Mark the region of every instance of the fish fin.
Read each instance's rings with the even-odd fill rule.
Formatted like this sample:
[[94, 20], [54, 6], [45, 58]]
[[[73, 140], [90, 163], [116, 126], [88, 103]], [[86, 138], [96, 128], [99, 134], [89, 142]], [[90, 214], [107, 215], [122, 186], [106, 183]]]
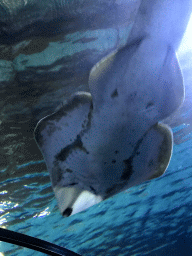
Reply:
[[124, 171], [122, 175], [121, 180], [127, 181], [128, 188], [139, 184], [145, 181], [161, 176], [166, 170], [170, 161], [172, 153], [173, 143], [173, 137], [172, 132], [168, 125], [162, 123], [158, 123], [151, 128], [150, 128], [138, 142], [131, 157], [124, 161], [127, 167]]
[[156, 170], [149, 178], [149, 180], [160, 177], [162, 175], [163, 175], [166, 170], [168, 166], [172, 155], [173, 147], [173, 134], [171, 128], [167, 125], [162, 123], [158, 123], [156, 127], [157, 131], [158, 129], [159, 137], [160, 135], [163, 139], [160, 148], [159, 146], [158, 163]]
[[[52, 182], [53, 188], [58, 185], [61, 181], [63, 172], [62, 168], [58, 165], [59, 158], [63, 164], [64, 160], [71, 145], [76, 141], [79, 134], [81, 134], [82, 130], [86, 128], [89, 124], [90, 120], [89, 120], [92, 109], [92, 99], [90, 93], [83, 92], [79, 92], [72, 97], [61, 109], [54, 113], [46, 117], [39, 121], [34, 131], [35, 139], [44, 157]], [[67, 171], [70, 172], [70, 170]]]

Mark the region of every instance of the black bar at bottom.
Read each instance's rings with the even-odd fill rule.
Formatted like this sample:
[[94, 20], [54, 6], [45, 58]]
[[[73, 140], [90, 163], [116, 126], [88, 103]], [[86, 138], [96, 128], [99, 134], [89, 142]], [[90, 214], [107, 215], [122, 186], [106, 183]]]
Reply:
[[8, 230], [1, 228], [0, 229], [0, 241], [1, 241], [14, 244], [20, 246], [21, 246], [50, 255], [57, 256], [81, 256], [81, 255], [71, 251], [67, 249], [49, 242], [36, 238], [26, 235], [13, 231]]

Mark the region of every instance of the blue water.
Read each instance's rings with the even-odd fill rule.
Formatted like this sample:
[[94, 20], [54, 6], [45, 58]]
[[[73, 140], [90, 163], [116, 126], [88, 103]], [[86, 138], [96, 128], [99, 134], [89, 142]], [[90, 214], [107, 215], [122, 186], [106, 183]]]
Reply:
[[[12, 169], [1, 169], [0, 174], [5, 178], [0, 183], [0, 226], [15, 231], [49, 241], [67, 248], [83, 255], [91, 256], [102, 255], [129, 256], [145, 255], [158, 256], [162, 255], [175, 256], [192, 255], [192, 136], [191, 132], [192, 108], [191, 88], [192, 84], [192, 74], [191, 67], [192, 53], [191, 48], [182, 48], [179, 55], [186, 86], [186, 100], [182, 108], [178, 111], [172, 124], [175, 142], [172, 159], [168, 168], [165, 174], [159, 178], [129, 189], [103, 202], [92, 207], [85, 211], [68, 218], [63, 218], [60, 214], [51, 187], [49, 176], [44, 161], [41, 159], [27, 162], [25, 164], [13, 166], [13, 170], [17, 170], [17, 175], [11, 175]], [[44, 255], [28, 249], [0, 242], [0, 256]]]
[[[26, 221], [10, 226], [9, 229], [50, 241], [54, 243], [68, 248], [83, 255], [187, 255], [191, 255], [192, 243], [191, 245], [192, 233], [192, 215], [191, 211], [192, 203], [192, 148], [191, 139], [178, 146], [174, 146], [173, 156], [169, 167], [165, 175], [152, 181], [141, 184], [115, 196], [114, 197], [94, 206], [86, 211], [66, 219], [63, 218], [56, 209], [56, 202], [52, 197], [45, 210], [37, 213], [35, 208], [26, 209], [32, 216], [26, 220], [26, 213], [16, 212], [12, 215], [12, 219], [22, 219], [22, 214]], [[1, 243], [1, 251], [6, 252], [6, 255], [41, 255], [41, 253], [34, 252], [30, 250], [8, 245], [5, 243]], [[43, 186], [37, 188], [32, 183], [29, 189], [33, 190], [36, 188], [34, 195], [35, 198], [40, 197], [41, 191], [51, 185], [48, 183]]]

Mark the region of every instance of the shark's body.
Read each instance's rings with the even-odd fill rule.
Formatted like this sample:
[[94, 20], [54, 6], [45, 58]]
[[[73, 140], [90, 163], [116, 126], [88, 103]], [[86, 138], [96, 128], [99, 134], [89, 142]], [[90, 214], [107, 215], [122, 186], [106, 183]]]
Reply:
[[[159, 122], [171, 115], [183, 103], [184, 91], [182, 76], [175, 52], [181, 40], [186, 27], [190, 12], [186, 7], [182, 9], [181, 23], [178, 30], [173, 31], [172, 26], [177, 19], [176, 14], [181, 12], [182, 0], [169, 1], [161, 0], [143, 0], [140, 7], [126, 46], [115, 51], [95, 65], [91, 70], [89, 81], [90, 93], [81, 92], [76, 94], [58, 111], [51, 115], [46, 117], [39, 122], [35, 131], [35, 138], [44, 156], [51, 178], [53, 187], [60, 209], [64, 216], [69, 216], [105, 199], [125, 189], [161, 175], [165, 172], [171, 158], [173, 143], [172, 131], [169, 127]], [[191, 1], [186, 1], [189, 7]], [[166, 9], [168, 3], [170, 10]]]

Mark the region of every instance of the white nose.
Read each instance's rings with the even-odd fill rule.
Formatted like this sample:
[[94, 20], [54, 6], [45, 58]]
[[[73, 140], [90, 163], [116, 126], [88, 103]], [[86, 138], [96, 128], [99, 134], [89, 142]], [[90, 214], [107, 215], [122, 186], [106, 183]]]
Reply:
[[72, 207], [72, 211], [71, 215], [75, 214], [84, 210], [102, 201], [103, 200], [101, 196], [97, 196], [94, 194], [90, 192], [85, 190], [85, 191], [82, 192], [78, 197], [74, 203]]
[[83, 190], [79, 188], [74, 186], [68, 187], [63, 187], [56, 186], [54, 189], [55, 194], [61, 214], [65, 217], [67, 217], [74, 214], [82, 211], [102, 201], [103, 200], [101, 196], [97, 196], [94, 194], [86, 190]]

